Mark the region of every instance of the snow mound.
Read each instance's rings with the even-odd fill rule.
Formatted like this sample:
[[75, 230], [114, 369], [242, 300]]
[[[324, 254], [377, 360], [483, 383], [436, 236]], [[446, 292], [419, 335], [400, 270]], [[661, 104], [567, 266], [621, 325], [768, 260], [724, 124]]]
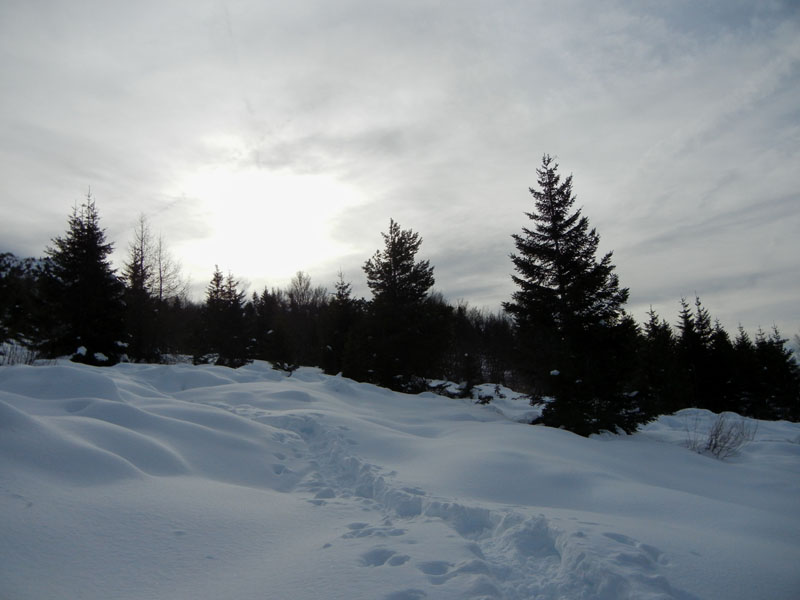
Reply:
[[424, 598], [595, 599], [795, 598], [800, 582], [796, 567], [800, 558], [800, 425], [791, 423], [760, 423], [755, 441], [724, 463], [686, 449], [686, 423], [707, 425], [715, 416], [705, 411], [686, 411], [660, 419], [635, 435], [582, 438], [563, 431], [521, 424], [533, 409], [509, 390], [480, 385], [481, 395], [495, 397], [488, 406], [426, 394], [407, 396], [303, 367], [289, 377], [260, 362], [236, 370], [211, 366], [120, 365], [104, 369], [68, 363], [44, 367], [3, 367], [0, 380], [0, 597], [163, 598], [330, 598], [408, 600]]

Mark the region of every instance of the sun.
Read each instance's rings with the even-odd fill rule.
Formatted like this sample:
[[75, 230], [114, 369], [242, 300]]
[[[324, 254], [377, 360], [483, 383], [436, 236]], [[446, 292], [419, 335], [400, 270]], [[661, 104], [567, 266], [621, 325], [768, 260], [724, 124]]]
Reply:
[[243, 168], [217, 166], [190, 173], [180, 181], [177, 192], [195, 205], [193, 213], [201, 216], [208, 234], [202, 238], [184, 242], [180, 252], [189, 271], [210, 274], [214, 265], [251, 281], [259, 279], [274, 283], [286, 281], [299, 270], [313, 270], [314, 265], [329, 263], [352, 252], [352, 247], [334, 237], [335, 220], [345, 211], [363, 202], [362, 195], [353, 187], [328, 174], [300, 174], [287, 171], [272, 171], [253, 167]]

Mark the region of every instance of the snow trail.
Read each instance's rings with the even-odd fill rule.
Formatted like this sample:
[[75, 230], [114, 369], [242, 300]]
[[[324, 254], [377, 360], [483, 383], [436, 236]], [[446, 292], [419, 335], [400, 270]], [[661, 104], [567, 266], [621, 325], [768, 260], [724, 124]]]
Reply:
[[[173, 598], [330, 598], [402, 600], [436, 599], [618, 599], [683, 600], [766, 597], [789, 600], [800, 586], [795, 566], [800, 558], [800, 463], [798, 423], [761, 423], [758, 438], [739, 458], [723, 463], [683, 448], [683, 414], [663, 418], [635, 436], [582, 438], [561, 431], [518, 424], [506, 416], [530, 414], [531, 408], [507, 393], [487, 407], [426, 394], [411, 397], [304, 368], [287, 377], [261, 362], [236, 370], [214, 367], [127, 365], [101, 369], [65, 363], [50, 367], [0, 368], [0, 597]], [[701, 410], [688, 416], [712, 418]]]
[[[354, 502], [373, 515], [370, 521], [350, 523], [342, 539], [375, 538], [379, 544], [361, 555], [361, 565], [372, 567], [412, 565], [423, 573], [433, 586], [453, 586], [460, 598], [520, 600], [524, 598], [558, 599], [564, 598], [608, 600], [615, 599], [689, 599], [691, 595], [676, 591], [658, 571], [663, 555], [658, 549], [638, 542], [622, 534], [604, 533], [605, 540], [598, 549], [590, 542], [590, 534], [583, 530], [568, 532], [560, 529], [542, 515], [531, 516], [509, 509], [489, 509], [433, 497], [424, 490], [395, 483], [396, 473], [384, 473], [380, 466], [368, 463], [356, 454], [358, 442], [347, 435], [348, 427], [326, 425], [323, 413], [261, 410], [250, 405], [238, 406], [216, 401], [214, 405], [239, 415], [297, 435], [294, 446], [297, 456], [303, 455], [313, 468], [293, 491], [312, 493], [311, 503], [321, 507], [331, 503]], [[450, 530], [443, 536], [458, 539], [455, 556], [434, 560], [415, 561], [400, 544], [418, 544], [410, 532], [418, 522], [438, 521]], [[306, 391], [273, 392], [270, 397], [306, 403], [315, 401]], [[345, 381], [332, 379], [327, 387], [345, 395], [353, 390]], [[610, 556], [606, 555], [608, 539], [617, 547]], [[425, 597], [424, 592], [416, 590], [409, 597]], [[403, 597], [400, 591], [386, 597]], [[469, 556], [462, 555], [466, 547]]]

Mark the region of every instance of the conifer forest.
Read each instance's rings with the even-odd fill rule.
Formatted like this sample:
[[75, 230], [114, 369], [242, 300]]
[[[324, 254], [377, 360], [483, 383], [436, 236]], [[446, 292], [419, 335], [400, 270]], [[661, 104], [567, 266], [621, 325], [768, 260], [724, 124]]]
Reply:
[[562, 176], [554, 159], [545, 154], [538, 169], [529, 211], [522, 215], [519, 232], [510, 232], [516, 249], [509, 259], [516, 290], [497, 312], [452, 302], [434, 290], [436, 266], [418, 258], [423, 239], [391, 218], [381, 247], [362, 263], [371, 298], [358, 298], [341, 273], [330, 288], [316, 283], [300, 270], [286, 289], [266, 288], [247, 294], [234, 274], [214, 268], [201, 301], [189, 297], [179, 265], [143, 216], [135, 226], [135, 235], [120, 269], [110, 263], [113, 241], [107, 239], [95, 200], [90, 196], [69, 215], [64, 233], [51, 241], [40, 259], [0, 254], [0, 363], [27, 362], [66, 356], [75, 361], [101, 366], [121, 362], [169, 362], [188, 360], [237, 368], [257, 359], [290, 373], [299, 366], [317, 366], [330, 373], [411, 393], [429, 390], [452, 394], [441, 382], [458, 382], [458, 395], [472, 397], [474, 386], [490, 381], [526, 393], [532, 403], [545, 405], [538, 422], [586, 435], [605, 430], [631, 432], [656, 417], [689, 407], [731, 412], [760, 419], [800, 420], [800, 368], [780, 331], [727, 331], [699, 298], [677, 298], [675, 315], [659, 315], [652, 308], [645, 323], [638, 323], [624, 309], [630, 293], [615, 272], [612, 253], [598, 255], [599, 234], [575, 203], [571, 176]]

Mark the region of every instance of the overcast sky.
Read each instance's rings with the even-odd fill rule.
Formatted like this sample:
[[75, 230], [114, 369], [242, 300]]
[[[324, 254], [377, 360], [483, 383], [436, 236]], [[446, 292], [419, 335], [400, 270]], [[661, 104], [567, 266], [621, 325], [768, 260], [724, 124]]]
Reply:
[[622, 284], [632, 289], [629, 309], [640, 322], [651, 304], [675, 324], [681, 296], [700, 295], [706, 307], [730, 329], [779, 326], [786, 337], [800, 332], [800, 13], [795, 0], [461, 1], [297, 0], [83, 1], [1, 0], [0, 11], [0, 251], [39, 257], [53, 237], [63, 234], [71, 208], [91, 190], [121, 266], [138, 214], [145, 213], [201, 294], [216, 264], [258, 289], [285, 285], [297, 270], [307, 271], [315, 284], [332, 285], [340, 268], [361, 294], [368, 296], [361, 265], [379, 248], [391, 217], [424, 237], [420, 256], [435, 265], [436, 287], [450, 299], [495, 309], [512, 294], [511, 235], [530, 223], [523, 213], [533, 209], [530, 188], [544, 152], [556, 156], [563, 174], [573, 173], [578, 202], [600, 235], [602, 252], [612, 250]]

